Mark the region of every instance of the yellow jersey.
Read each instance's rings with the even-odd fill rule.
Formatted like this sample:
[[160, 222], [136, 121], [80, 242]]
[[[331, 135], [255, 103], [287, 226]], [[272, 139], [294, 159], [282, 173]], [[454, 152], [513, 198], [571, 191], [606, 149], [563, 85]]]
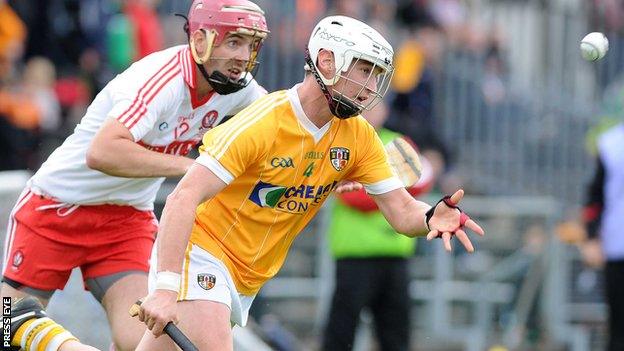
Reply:
[[373, 127], [361, 115], [343, 120], [336, 118], [321, 128], [316, 127], [305, 115], [295, 88], [276, 92], [262, 97], [225, 123], [211, 130], [204, 135], [199, 157], [196, 162], [207, 167], [228, 185], [213, 198], [203, 203], [197, 208], [195, 222], [190, 241], [206, 250], [222, 261], [228, 269], [240, 294], [254, 295], [265, 282], [278, 272], [294, 239], [312, 218], [340, 180], [347, 179], [362, 183], [370, 194], [381, 194], [402, 187], [402, 183], [394, 176], [386, 158], [384, 148]]

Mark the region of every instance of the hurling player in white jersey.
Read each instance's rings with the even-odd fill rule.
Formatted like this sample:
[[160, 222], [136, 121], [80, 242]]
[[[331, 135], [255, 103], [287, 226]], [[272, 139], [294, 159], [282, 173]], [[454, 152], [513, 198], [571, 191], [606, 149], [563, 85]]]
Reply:
[[[233, 115], [267, 92], [251, 77], [258, 51], [268, 32], [264, 12], [255, 4], [247, 0], [194, 0], [191, 6], [185, 28], [190, 43], [154, 53], [136, 62], [110, 82], [96, 97], [72, 135], [54, 152], [29, 181], [11, 214], [4, 251], [1, 295], [17, 298], [35, 296], [45, 306], [56, 289], [63, 289], [73, 268], [80, 267], [86, 286], [106, 310], [116, 350], [134, 350], [143, 334], [146, 325], [128, 315], [128, 309], [136, 300], [147, 295], [148, 262], [157, 229], [157, 222], [152, 211], [156, 193], [165, 177], [183, 175], [194, 162], [185, 156], [201, 139], [203, 134], [229, 115]], [[30, 319], [19, 317], [33, 311], [38, 317], [44, 313], [34, 300], [27, 298], [18, 303], [12, 323], [13, 344], [17, 349], [54, 350], [93, 349], [79, 343], [73, 336], [47, 318]]]

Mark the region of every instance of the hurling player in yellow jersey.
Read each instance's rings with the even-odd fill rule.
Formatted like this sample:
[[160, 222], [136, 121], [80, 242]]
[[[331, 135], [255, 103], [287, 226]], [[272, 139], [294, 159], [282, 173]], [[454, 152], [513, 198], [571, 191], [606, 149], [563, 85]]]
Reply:
[[360, 182], [373, 197], [389, 223], [399, 232], [409, 236], [428, 232], [427, 239], [442, 237], [447, 251], [451, 249], [450, 238], [455, 235], [468, 251], [474, 251], [464, 226], [483, 236], [483, 230], [455, 206], [463, 196], [461, 189], [432, 207], [411, 197], [388, 166], [383, 146], [372, 127], [359, 115], [362, 110], [371, 108], [383, 98], [393, 71], [393, 51], [389, 43], [376, 31], [362, 22], [341, 15], [322, 19], [313, 30], [307, 49], [307, 74], [303, 82], [286, 91], [279, 91], [261, 98], [227, 122], [205, 134], [201, 155], [168, 198], [163, 214], [156, 248], [152, 255], [150, 293], [141, 306], [139, 317], [149, 327], [138, 350], [175, 350], [169, 338], [159, 338], [167, 321], [179, 321], [178, 325], [201, 350], [231, 350], [233, 346], [231, 324], [245, 325], [251, 302], [264, 283], [278, 272], [295, 237], [313, 217], [327, 197], [341, 180]]

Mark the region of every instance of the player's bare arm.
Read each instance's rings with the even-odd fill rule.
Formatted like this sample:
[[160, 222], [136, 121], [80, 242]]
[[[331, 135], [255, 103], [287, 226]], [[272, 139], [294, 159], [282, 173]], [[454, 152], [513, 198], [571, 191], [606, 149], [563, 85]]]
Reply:
[[[468, 252], [473, 252], [474, 248], [469, 238], [463, 228], [466, 227], [480, 235], [484, 235], [484, 231], [476, 222], [469, 218], [458, 209], [450, 206], [443, 201], [437, 204], [428, 221], [429, 228], [426, 227], [425, 215], [432, 207], [425, 203], [414, 199], [405, 189], [401, 188], [379, 195], [372, 195], [383, 215], [396, 231], [405, 235], [412, 237], [426, 234], [428, 240], [439, 237], [443, 239], [445, 248], [448, 252], [452, 249], [450, 241], [452, 236], [456, 236]], [[447, 201], [453, 205], [457, 205], [463, 197], [463, 190], [457, 190]]]
[[132, 178], [159, 177], [171, 177], [184, 175], [189, 168], [193, 164], [193, 160], [183, 156], [170, 155], [149, 150], [136, 143], [128, 129], [114, 118], [109, 118], [94, 137], [86, 156], [86, 160], [88, 167], [113, 176]]
[[427, 204], [413, 199], [405, 189], [401, 188], [379, 195], [371, 195], [386, 219], [396, 231], [407, 236], [413, 237], [419, 234], [423, 235], [426, 231], [424, 220], [426, 211], [431, 207]]
[[[173, 273], [173, 276], [181, 274], [183, 258], [191, 233], [195, 216], [195, 210], [200, 203], [212, 197], [227, 185], [211, 171], [202, 165], [194, 164], [178, 184], [172, 193], [168, 196], [161, 219], [158, 237], [158, 261], [157, 272], [166, 274]], [[156, 290], [144, 302], [139, 313], [139, 317], [156, 336], [160, 336], [165, 325], [170, 321], [177, 321], [176, 313], [177, 291], [159, 288], [157, 281]]]

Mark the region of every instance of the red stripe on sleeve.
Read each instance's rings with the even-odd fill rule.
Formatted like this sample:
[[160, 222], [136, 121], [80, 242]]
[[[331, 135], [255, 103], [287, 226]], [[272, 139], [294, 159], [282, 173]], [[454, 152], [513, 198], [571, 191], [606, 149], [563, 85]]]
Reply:
[[[136, 111], [135, 106], [142, 100], [144, 91], [150, 85], [155, 84], [163, 77], [157, 78], [167, 67], [178, 58], [175, 56], [170, 60], [157, 71], [154, 75], [149, 78], [143, 86], [139, 89], [135, 98], [132, 104], [120, 115], [116, 119], [125, 124], [125, 123], [129, 118], [131, 116], [126, 116], [131, 110], [135, 110], [131, 115]], [[156, 79], [156, 81], [153, 80]]]
[[175, 77], [181, 72], [177, 69], [174, 73], [169, 76], [166, 80], [162, 81], [162, 83], [152, 94], [147, 100], [144, 107], [142, 111], [134, 121], [132, 121], [128, 127], [128, 129], [130, 129], [146, 114], [147, 110], [147, 106], [157, 95], [162, 89], [165, 86]]
[[[134, 109], [134, 111], [124, 120], [121, 122], [125, 125], [128, 126], [133, 118], [140, 118], [141, 116], [137, 116], [137, 112], [139, 112], [141, 108], [146, 108], [150, 101], [147, 101], [147, 97], [155, 87], [158, 91], [163, 86], [163, 82], [172, 71], [176, 69], [176, 66], [173, 66], [166, 71], [166, 72], [162, 74], [160, 78], [152, 84], [150, 88], [141, 95], [143, 95]], [[168, 78], [165, 83], [171, 79]], [[174, 76], [178, 73], [174, 72]], [[157, 86], [160, 84], [160, 87]]]

